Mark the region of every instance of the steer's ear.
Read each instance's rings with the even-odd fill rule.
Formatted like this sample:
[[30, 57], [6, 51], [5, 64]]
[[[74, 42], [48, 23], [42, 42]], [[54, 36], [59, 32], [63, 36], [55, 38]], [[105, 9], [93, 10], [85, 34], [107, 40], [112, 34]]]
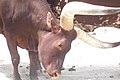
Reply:
[[47, 14], [47, 23], [48, 27], [50, 27], [51, 29], [52, 25], [51, 22], [53, 18], [52, 17], [51, 13], [49, 11]]
[[50, 29], [51, 27], [51, 29], [53, 33], [57, 33], [60, 29], [60, 26], [59, 26], [55, 24], [57, 21], [53, 20], [53, 18], [50, 12], [48, 12], [47, 15], [47, 24]]

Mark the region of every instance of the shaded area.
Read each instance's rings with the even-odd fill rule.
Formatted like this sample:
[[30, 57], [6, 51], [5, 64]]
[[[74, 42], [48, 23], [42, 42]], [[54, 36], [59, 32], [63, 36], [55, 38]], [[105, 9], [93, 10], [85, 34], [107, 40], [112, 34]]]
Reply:
[[[62, 75], [60, 76], [59, 80], [119, 80], [120, 78], [120, 67], [118, 67], [111, 65], [107, 65], [109, 66], [86, 66], [75, 68], [77, 70], [73, 71], [69, 71], [69, 70], [67, 67], [66, 69], [62, 71]], [[8, 64], [4, 65], [0, 65], [0, 80], [12, 80], [12, 68], [11, 64]], [[29, 74], [28, 76], [29, 72], [29, 68], [26, 67], [29, 66], [24, 63], [22, 63], [22, 67], [19, 67], [19, 69], [21, 76], [23, 80], [29, 80]], [[43, 75], [40, 75], [39, 78], [41, 80], [49, 80], [48, 78]]]
[[109, 66], [86, 66], [78, 68], [76, 68], [76, 71], [73, 71], [69, 72], [71, 71], [68, 72], [67, 70], [63, 71], [61, 76], [63, 76], [59, 79], [62, 80], [67, 80], [65, 79], [70, 80], [119, 80], [120, 78], [120, 68], [118, 67], [116, 67], [111, 65]]
[[[1, 77], [0, 77], [1, 79], [0, 80], [4, 80], [2, 79], [7, 80], [12, 80], [13, 78], [13, 71], [12, 64], [0, 64], [0, 76], [3, 76]], [[26, 67], [28, 67], [25, 63], [21, 63], [23, 64], [20, 64], [19, 69], [19, 71], [23, 80], [29, 80], [29, 68]]]

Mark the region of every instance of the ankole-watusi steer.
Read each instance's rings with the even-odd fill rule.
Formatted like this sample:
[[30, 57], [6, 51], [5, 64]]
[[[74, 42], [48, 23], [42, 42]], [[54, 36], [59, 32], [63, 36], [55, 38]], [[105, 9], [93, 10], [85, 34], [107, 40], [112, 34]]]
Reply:
[[30, 61], [30, 80], [38, 80], [37, 76], [36, 67], [37, 63], [36, 62], [37, 58], [37, 54], [39, 55], [39, 59], [46, 70], [50, 77], [57, 77], [60, 75], [62, 66], [63, 64], [66, 53], [70, 50], [71, 46], [71, 42], [78, 36], [78, 38], [93, 46], [101, 48], [108, 48], [118, 46], [120, 42], [112, 43], [110, 43], [102, 42], [88, 35], [88, 34], [81, 30], [75, 30], [73, 26], [73, 19], [75, 14], [86, 15], [108, 15], [120, 12], [120, 8], [116, 8], [100, 6], [79, 2], [72, 2], [67, 4], [63, 9], [60, 19], [60, 24], [58, 21], [51, 10], [46, 0], [0, 0], [0, 33], [2, 33], [5, 37], [6, 38], [9, 49], [11, 56], [13, 66], [14, 80], [21, 80], [20, 73], [19, 75], [18, 67], [20, 60], [20, 58], [17, 50], [17, 46], [28, 50], [29, 51]]

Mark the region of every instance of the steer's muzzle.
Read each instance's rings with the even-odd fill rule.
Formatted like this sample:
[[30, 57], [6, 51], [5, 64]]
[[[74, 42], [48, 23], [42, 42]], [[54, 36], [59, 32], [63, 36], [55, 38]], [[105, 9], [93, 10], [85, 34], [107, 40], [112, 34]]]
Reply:
[[52, 72], [47, 72], [47, 73], [52, 80], [58, 80], [59, 76], [60, 76], [61, 72], [55, 71], [50, 71]]
[[58, 73], [54, 73], [51, 75], [51, 79], [53, 80], [57, 80], [58, 79], [60, 74]]

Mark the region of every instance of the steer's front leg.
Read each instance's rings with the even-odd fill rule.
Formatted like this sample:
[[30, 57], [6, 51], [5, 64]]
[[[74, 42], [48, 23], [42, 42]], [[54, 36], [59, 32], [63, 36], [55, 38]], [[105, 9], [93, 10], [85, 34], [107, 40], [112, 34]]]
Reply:
[[18, 71], [18, 66], [20, 61], [20, 57], [17, 50], [17, 46], [16, 42], [14, 38], [8, 34], [7, 36], [6, 34], [6, 38], [8, 46], [11, 56], [11, 58], [13, 66], [14, 72], [13, 71], [14, 75], [14, 80], [22, 80]]
[[29, 51], [30, 65], [30, 80], [38, 80], [37, 74], [37, 70], [40, 70], [41, 73], [41, 67], [38, 56], [38, 53], [33, 51]]

